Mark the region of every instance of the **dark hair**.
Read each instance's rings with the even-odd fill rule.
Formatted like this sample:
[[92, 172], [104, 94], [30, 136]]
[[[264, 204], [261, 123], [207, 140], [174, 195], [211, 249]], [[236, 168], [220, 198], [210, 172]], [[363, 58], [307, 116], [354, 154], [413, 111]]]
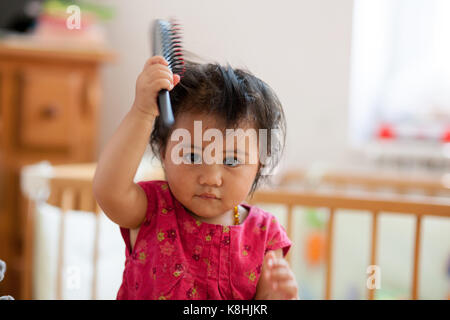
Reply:
[[[267, 129], [267, 147], [266, 152], [270, 160], [265, 165], [260, 165], [249, 194], [252, 195], [262, 181], [267, 182], [267, 177], [278, 164], [285, 147], [286, 123], [281, 103], [273, 90], [264, 82], [246, 70], [232, 68], [229, 64], [222, 66], [217, 63], [202, 64], [186, 61], [186, 69], [180, 82], [170, 93], [171, 102], [175, 120], [181, 113], [190, 112], [216, 116], [226, 128], [236, 128], [244, 122], [251, 124], [255, 130]], [[155, 156], [161, 161], [160, 152], [164, 153], [172, 130], [164, 126], [161, 118], [157, 116], [150, 139], [150, 145]], [[272, 129], [277, 129], [278, 136], [273, 137]], [[263, 168], [269, 172], [269, 174], [262, 174]], [[276, 141], [272, 141], [274, 137]]]

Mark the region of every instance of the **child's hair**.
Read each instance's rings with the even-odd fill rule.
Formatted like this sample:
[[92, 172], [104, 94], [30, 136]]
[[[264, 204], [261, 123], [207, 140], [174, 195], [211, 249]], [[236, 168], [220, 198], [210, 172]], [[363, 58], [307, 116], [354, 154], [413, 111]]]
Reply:
[[[285, 147], [286, 123], [281, 103], [273, 90], [263, 81], [256, 77], [248, 71], [240, 69], [233, 69], [229, 64], [222, 66], [217, 63], [201, 64], [186, 60], [186, 70], [180, 82], [170, 93], [174, 118], [185, 112], [212, 115], [218, 118], [220, 123], [227, 129], [234, 129], [243, 124], [248, 124], [258, 132], [261, 128], [267, 130], [267, 147], [266, 151], [270, 163], [260, 164], [249, 194], [252, 195], [262, 181], [268, 182], [268, 177], [278, 164]], [[160, 160], [160, 152], [164, 153], [172, 130], [164, 126], [159, 116], [155, 120], [154, 126], [150, 139], [150, 144], [154, 155]], [[269, 173], [263, 174], [262, 170]]]

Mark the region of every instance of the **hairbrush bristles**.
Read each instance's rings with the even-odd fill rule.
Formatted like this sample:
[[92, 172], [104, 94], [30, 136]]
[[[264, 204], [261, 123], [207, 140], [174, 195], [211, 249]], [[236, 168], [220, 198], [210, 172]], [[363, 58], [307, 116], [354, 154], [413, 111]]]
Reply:
[[172, 29], [171, 27], [171, 36], [172, 40], [171, 43], [171, 47], [169, 51], [170, 57], [170, 65], [172, 72], [178, 74], [181, 78], [185, 71], [185, 64], [184, 60], [183, 53], [181, 38], [181, 28], [179, 24], [173, 19], [171, 22]]
[[160, 20], [155, 21], [155, 36], [154, 55], [160, 55], [164, 57], [169, 64], [169, 68], [173, 71], [172, 72], [182, 76], [185, 70], [185, 65], [183, 55], [182, 45], [181, 38], [181, 28], [174, 18], [170, 21]]
[[[173, 19], [170, 21], [160, 20], [156, 20], [154, 24], [153, 43], [153, 55], [160, 55], [168, 62], [168, 66], [173, 74], [178, 74], [181, 78], [185, 70], [185, 65], [183, 56], [183, 52], [181, 44], [181, 26]], [[158, 105], [164, 124], [169, 127], [175, 123], [168, 90], [164, 89], [158, 93]]]

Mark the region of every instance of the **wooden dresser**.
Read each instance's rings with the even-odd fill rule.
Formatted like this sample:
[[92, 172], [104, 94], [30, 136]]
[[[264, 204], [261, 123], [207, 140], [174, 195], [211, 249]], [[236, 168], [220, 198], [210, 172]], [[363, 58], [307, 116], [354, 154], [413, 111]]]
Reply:
[[53, 164], [95, 162], [101, 92], [99, 69], [102, 63], [114, 60], [114, 54], [105, 50], [79, 50], [56, 48], [44, 48], [32, 45], [13, 45], [0, 42], [0, 258], [8, 263], [4, 280], [0, 284], [0, 295], [11, 295], [17, 299], [28, 299], [31, 293], [23, 286], [24, 273], [29, 272], [30, 266], [26, 265], [24, 257], [24, 238], [30, 227], [26, 225], [26, 203], [20, 192], [20, 169], [25, 165], [47, 160]]

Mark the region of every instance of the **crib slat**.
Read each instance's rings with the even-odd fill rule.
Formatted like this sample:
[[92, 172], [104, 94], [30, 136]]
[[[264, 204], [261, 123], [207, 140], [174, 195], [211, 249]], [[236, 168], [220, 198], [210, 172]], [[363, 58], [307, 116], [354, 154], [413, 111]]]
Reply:
[[26, 218], [25, 222], [25, 226], [24, 257], [24, 264], [25, 270], [23, 279], [21, 284], [23, 292], [23, 296], [26, 299], [32, 299], [33, 285], [32, 276], [34, 261], [33, 249], [35, 241], [35, 231], [33, 227], [36, 223], [36, 204], [33, 200], [29, 199], [24, 199], [27, 204]]
[[413, 273], [412, 286], [412, 299], [417, 301], [418, 297], [418, 281], [419, 267], [420, 249], [421, 235], [422, 219], [422, 215], [418, 214], [416, 218], [415, 240], [414, 257]]
[[[292, 242], [294, 242], [293, 239], [293, 227], [294, 223], [293, 218], [293, 207], [292, 205], [288, 205], [287, 208], [287, 235]], [[289, 265], [293, 265], [291, 264], [292, 260], [292, 247], [291, 249], [286, 256], [286, 260], [288, 261]]]
[[101, 216], [100, 214], [101, 210], [97, 203], [96, 205], [95, 203], [95, 232], [94, 239], [93, 260], [93, 270], [92, 291], [92, 300], [96, 300], [97, 296], [97, 291], [98, 273], [98, 269], [99, 247], [99, 240], [100, 224], [100, 220]]
[[82, 188], [80, 191], [80, 205], [79, 210], [88, 212], [92, 212], [94, 208], [92, 205], [92, 192], [90, 189]]
[[75, 192], [71, 188], [67, 188], [61, 191], [61, 213], [59, 230], [58, 253], [57, 275], [57, 279], [56, 286], [57, 284], [56, 293], [56, 300], [62, 300], [63, 280], [64, 254], [65, 225], [65, 218], [67, 211], [73, 208], [75, 200]]
[[332, 272], [332, 253], [333, 243], [332, 239], [333, 235], [334, 219], [335, 209], [333, 208], [329, 208], [329, 216], [327, 228], [326, 251], [326, 274], [325, 299], [328, 300], [331, 298], [331, 292]]
[[[377, 243], [378, 223], [378, 211], [373, 211], [372, 214], [372, 229], [371, 250], [371, 257], [370, 264], [372, 265], [376, 265], [376, 257]], [[373, 301], [374, 297], [375, 289], [368, 289], [368, 299]]]

